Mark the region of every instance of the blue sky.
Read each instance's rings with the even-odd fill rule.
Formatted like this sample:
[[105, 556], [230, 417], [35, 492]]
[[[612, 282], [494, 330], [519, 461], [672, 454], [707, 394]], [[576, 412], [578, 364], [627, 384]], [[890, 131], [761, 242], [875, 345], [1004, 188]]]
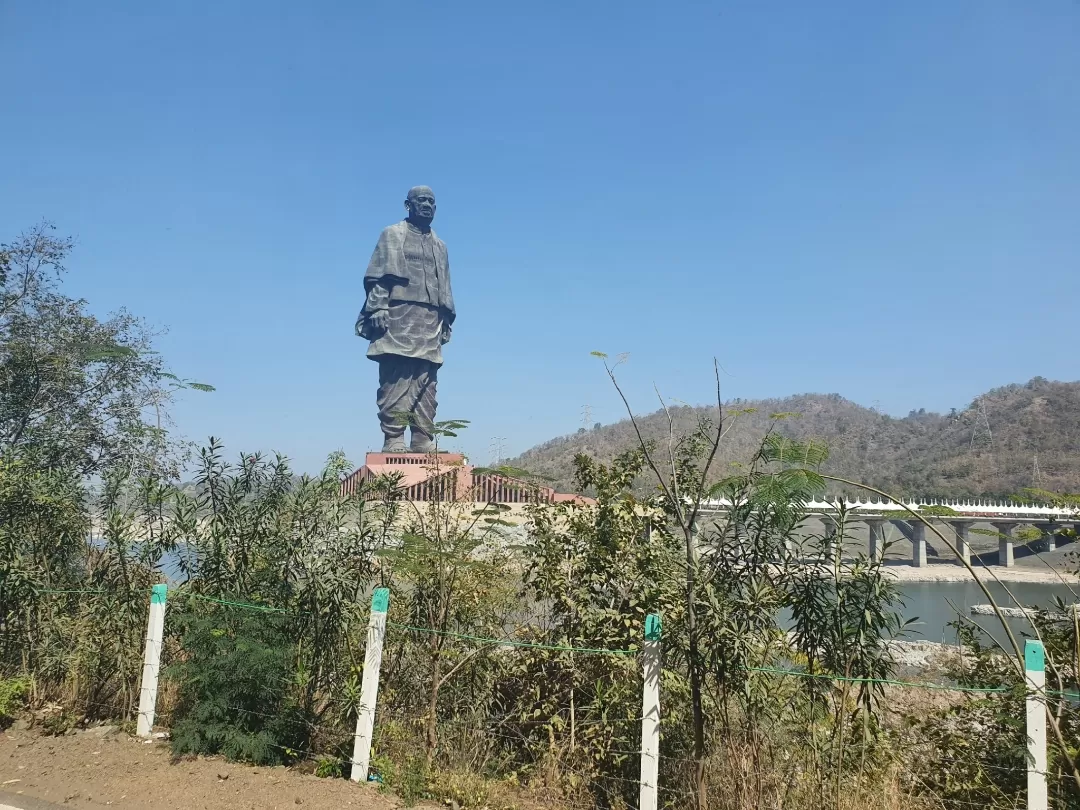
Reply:
[[723, 364], [724, 396], [749, 398], [832, 391], [892, 413], [963, 406], [986, 388], [1033, 377], [1079, 379], [1076, 346], [1080, 202], [1080, 4], [1073, 0], [910, 2], [413, 2], [41, 2], [0, 1], [0, 224], [4, 241], [43, 217], [78, 239], [67, 287], [102, 313], [123, 305], [169, 331], [159, 342], [176, 373], [217, 385], [215, 394], [186, 394], [175, 413], [188, 437], [222, 436], [230, 450], [278, 449], [312, 472], [338, 446], [356, 461], [380, 443], [374, 404], [377, 368], [351, 330], [362, 299], [362, 275], [380, 229], [399, 218], [406, 189], [431, 184], [440, 202], [435, 227], [448, 244], [459, 316], [440, 382], [440, 416], [473, 420], [459, 445], [484, 463], [496, 435], [510, 454], [580, 426], [585, 403], [597, 422], [620, 418], [620, 404], [590, 350], [630, 353], [622, 375], [637, 411], [654, 410], [653, 388], [693, 404], [710, 399], [712, 356]]

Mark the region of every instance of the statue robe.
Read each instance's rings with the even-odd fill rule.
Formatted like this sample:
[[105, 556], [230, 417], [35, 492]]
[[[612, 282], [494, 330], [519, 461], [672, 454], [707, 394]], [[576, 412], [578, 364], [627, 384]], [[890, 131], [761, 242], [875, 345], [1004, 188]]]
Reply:
[[[451, 288], [446, 246], [432, 230], [424, 234], [404, 220], [383, 230], [368, 266], [364, 280], [367, 297], [357, 323], [357, 333], [371, 341], [367, 356], [374, 360], [387, 355], [418, 359], [442, 365], [441, 345], [448, 340], [451, 326], [456, 316]], [[387, 309], [390, 322], [384, 333], [377, 330], [369, 323], [371, 313], [380, 309]]]
[[[405, 428], [400, 414], [411, 414], [414, 442], [418, 431], [429, 438], [436, 411], [437, 372], [443, 361], [441, 347], [449, 340], [451, 327], [456, 315], [451, 289], [446, 246], [433, 231], [423, 232], [404, 221], [383, 229], [364, 278], [366, 300], [356, 324], [357, 334], [371, 341], [367, 356], [380, 364], [380, 384], [377, 396], [380, 422], [386, 439], [401, 437]], [[389, 323], [385, 330], [379, 330], [370, 323], [371, 313], [386, 309]]]

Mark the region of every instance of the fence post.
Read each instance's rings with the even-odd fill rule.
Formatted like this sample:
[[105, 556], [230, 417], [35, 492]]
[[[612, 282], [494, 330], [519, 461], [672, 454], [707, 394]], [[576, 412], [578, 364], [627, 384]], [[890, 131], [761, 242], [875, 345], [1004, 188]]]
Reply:
[[1026, 733], [1028, 740], [1027, 755], [1027, 810], [1048, 810], [1047, 770], [1048, 766], [1046, 730], [1045, 655], [1043, 643], [1037, 640], [1027, 640], [1025, 646], [1025, 673], [1028, 690], [1026, 701]]
[[651, 614], [646, 617], [643, 651], [643, 691], [639, 810], [658, 810], [658, 788], [660, 725], [661, 624], [660, 615]]
[[137, 735], [146, 738], [151, 737], [154, 723], [163, 637], [167, 589], [167, 584], [157, 584], [152, 587], [150, 606], [144, 652], [144, 662], [140, 690], [140, 695], [137, 722]]
[[385, 588], [376, 588], [373, 594], [366, 643], [360, 702], [358, 709], [352, 761], [351, 780], [366, 783], [368, 776], [379, 680], [389, 598], [389, 590]]

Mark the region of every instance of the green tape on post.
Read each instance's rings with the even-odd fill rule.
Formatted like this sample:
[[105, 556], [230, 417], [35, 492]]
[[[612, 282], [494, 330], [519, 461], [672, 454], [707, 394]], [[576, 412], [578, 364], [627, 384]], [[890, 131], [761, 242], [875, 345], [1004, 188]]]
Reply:
[[167, 588], [167, 584], [157, 584], [152, 587], [151, 600], [151, 604], [163, 604], [166, 602]]
[[386, 613], [388, 609], [389, 595], [389, 590], [386, 588], [376, 588], [373, 594], [372, 603], [372, 611]]
[[646, 616], [645, 627], [645, 639], [649, 641], [658, 641], [661, 637], [661, 617], [657, 614], [650, 614]]
[[1037, 640], [1028, 639], [1025, 645], [1025, 669], [1030, 672], [1045, 672], [1045, 653], [1043, 643]]

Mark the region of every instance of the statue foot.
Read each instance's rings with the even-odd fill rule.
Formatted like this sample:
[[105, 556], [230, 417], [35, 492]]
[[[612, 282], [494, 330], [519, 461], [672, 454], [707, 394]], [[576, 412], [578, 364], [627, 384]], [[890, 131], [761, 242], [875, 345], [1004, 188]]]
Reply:
[[401, 435], [397, 437], [385, 437], [384, 444], [382, 450], [383, 453], [405, 453], [407, 450], [404, 439]]
[[411, 437], [410, 452], [430, 454], [436, 452], [436, 446], [431, 437], [424, 434], [414, 432]]

